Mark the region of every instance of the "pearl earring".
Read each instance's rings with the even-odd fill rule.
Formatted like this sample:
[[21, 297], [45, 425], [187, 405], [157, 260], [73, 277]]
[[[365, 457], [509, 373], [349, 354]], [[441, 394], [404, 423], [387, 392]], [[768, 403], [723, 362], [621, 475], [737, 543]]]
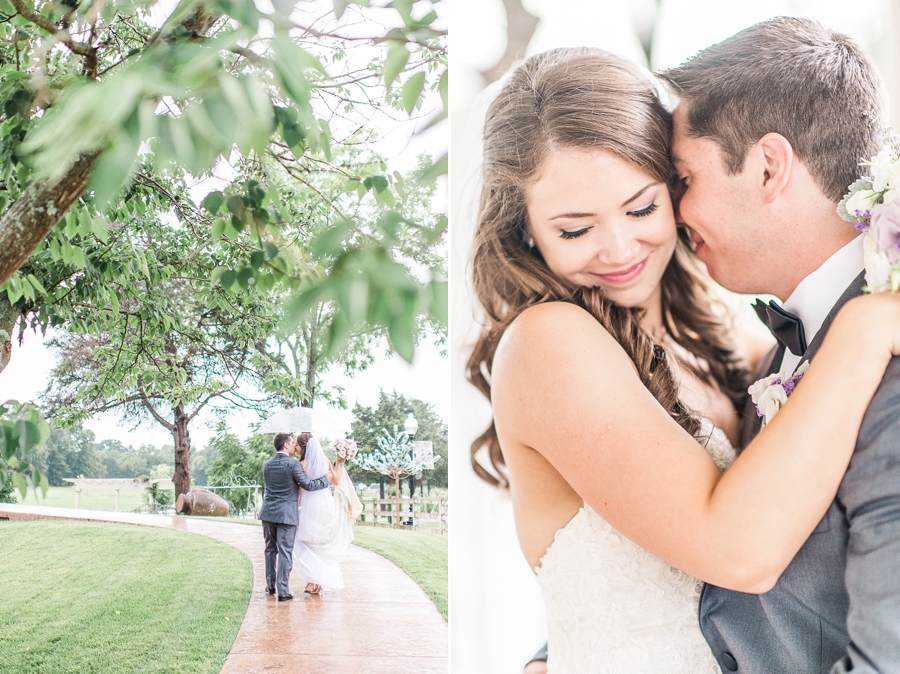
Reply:
[[534, 248], [535, 244], [534, 238], [533, 237], [529, 237], [527, 243], [528, 247], [530, 248]]

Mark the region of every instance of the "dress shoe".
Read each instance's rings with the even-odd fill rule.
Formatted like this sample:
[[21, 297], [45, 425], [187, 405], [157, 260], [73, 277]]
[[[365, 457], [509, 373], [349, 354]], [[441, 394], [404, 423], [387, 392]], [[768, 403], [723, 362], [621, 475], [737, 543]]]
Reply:
[[266, 587], [265, 590], [265, 594], [274, 596], [276, 593], [276, 591], [274, 587]]
[[277, 600], [280, 602], [293, 600], [292, 599], [294, 598], [293, 594], [288, 593], [290, 594], [284, 595], [280, 595]]

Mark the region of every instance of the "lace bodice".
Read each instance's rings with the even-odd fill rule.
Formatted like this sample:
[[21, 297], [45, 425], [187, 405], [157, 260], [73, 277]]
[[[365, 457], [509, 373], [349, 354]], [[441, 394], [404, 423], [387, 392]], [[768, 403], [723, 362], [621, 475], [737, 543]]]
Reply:
[[[702, 583], [643, 550], [615, 530], [586, 503], [567, 525], [559, 530], [536, 570], [547, 610], [549, 661], [549, 674], [721, 674], [699, 628], [697, 612]], [[720, 469], [726, 469], [735, 458], [735, 451], [722, 431], [705, 422], [698, 437]]]

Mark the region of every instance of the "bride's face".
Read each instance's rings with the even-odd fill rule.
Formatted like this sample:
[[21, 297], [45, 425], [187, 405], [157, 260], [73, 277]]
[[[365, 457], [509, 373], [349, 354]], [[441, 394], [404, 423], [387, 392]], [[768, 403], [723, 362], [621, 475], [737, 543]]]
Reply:
[[538, 180], [526, 190], [526, 199], [531, 235], [551, 271], [574, 284], [584, 286], [598, 286], [610, 300], [624, 307], [646, 306], [652, 301], [658, 301], [659, 281], [675, 249], [677, 230], [667, 186], [615, 154], [601, 150], [563, 148], [550, 151], [541, 168]]

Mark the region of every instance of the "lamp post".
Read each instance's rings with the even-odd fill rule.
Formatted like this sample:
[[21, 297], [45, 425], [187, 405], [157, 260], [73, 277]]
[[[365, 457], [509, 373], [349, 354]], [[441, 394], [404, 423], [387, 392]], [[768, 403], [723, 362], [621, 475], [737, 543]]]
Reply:
[[[418, 423], [411, 411], [404, 423], [404, 429], [411, 443], [415, 441], [415, 437], [418, 429]], [[409, 482], [410, 496], [411, 500], [414, 498], [415, 484], [416, 476], [411, 474], [409, 477]], [[409, 526], [413, 526], [413, 519], [412, 515], [414, 507], [411, 501], [409, 508], [411, 514], [408, 523]]]

